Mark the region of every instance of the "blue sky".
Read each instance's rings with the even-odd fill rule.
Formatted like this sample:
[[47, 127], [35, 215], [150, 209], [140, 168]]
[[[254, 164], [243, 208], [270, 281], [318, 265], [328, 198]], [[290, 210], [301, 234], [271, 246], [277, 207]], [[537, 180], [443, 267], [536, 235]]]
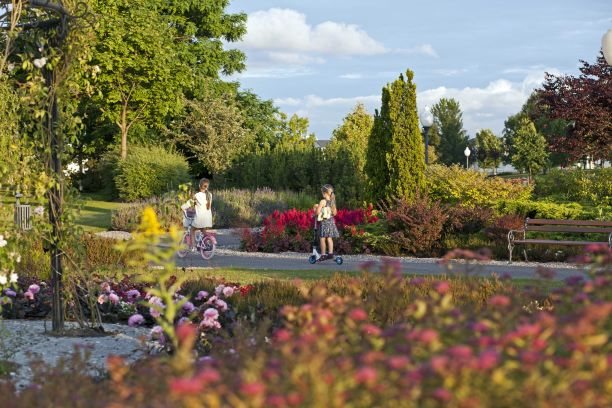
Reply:
[[233, 0], [230, 12], [243, 11], [249, 14], [248, 33], [242, 42], [231, 45], [244, 50], [247, 56], [247, 70], [236, 77], [245, 89], [250, 89], [265, 99], [272, 99], [283, 111], [309, 117], [312, 130], [319, 139], [329, 139], [333, 130], [359, 101], [372, 112], [380, 106], [381, 88], [408, 68], [415, 72], [419, 108], [433, 104], [442, 97], [453, 97], [459, 100], [464, 112], [464, 125], [471, 137], [481, 128], [490, 128], [500, 135], [506, 117], [517, 112], [532, 90], [541, 83], [545, 72], [576, 74], [580, 59], [593, 61], [599, 51], [603, 34], [612, 26], [612, 0], [513, 0], [430, 0], [426, 1], [356, 0], [320, 0], [298, 1], [263, 0]]

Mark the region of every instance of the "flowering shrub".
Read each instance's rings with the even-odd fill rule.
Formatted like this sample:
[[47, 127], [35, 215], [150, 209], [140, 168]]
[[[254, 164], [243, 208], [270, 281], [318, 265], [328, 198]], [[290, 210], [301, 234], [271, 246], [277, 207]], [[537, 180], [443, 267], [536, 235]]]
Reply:
[[[283, 212], [275, 211], [269, 216], [264, 219], [262, 231], [251, 232], [245, 229], [242, 234], [242, 247], [248, 251], [280, 252], [287, 251], [307, 252], [311, 250], [311, 245], [313, 237], [314, 209], [304, 211], [295, 209], [291, 209]], [[376, 222], [378, 218], [374, 213], [373, 206], [371, 205], [365, 209], [348, 210], [344, 209], [339, 210], [335, 218], [336, 224], [341, 231], [352, 226]], [[348, 247], [340, 242], [338, 248], [340, 252], [346, 251]]]
[[[206, 355], [196, 360], [183, 358], [193, 352], [197, 338], [192, 328], [181, 326], [177, 353], [169, 360], [149, 359], [130, 367], [119, 358], [108, 359], [109, 380], [97, 382], [87, 377], [77, 360], [66, 368], [47, 369], [52, 375], [36, 375], [36, 385], [19, 392], [0, 385], [0, 390], [15, 407], [30, 406], [37, 401], [49, 401], [59, 406], [70, 401], [86, 400], [90, 406], [247, 406], [251, 407], [302, 406], [430, 406], [434, 407], [513, 406], [611, 406], [609, 385], [612, 380], [610, 332], [612, 328], [611, 251], [603, 246], [593, 246], [582, 260], [590, 263], [590, 278], [578, 277], [568, 279], [563, 287], [553, 291], [543, 304], [540, 293], [513, 290], [511, 286], [490, 293], [477, 304], [464, 304], [453, 296], [453, 287], [459, 280], [408, 278], [401, 276], [395, 263], [386, 262], [376, 289], [366, 295], [362, 286], [344, 279], [340, 288], [332, 283], [301, 289], [307, 302], [282, 308], [283, 324], [271, 334], [237, 324], [231, 337], [216, 339]], [[467, 293], [481, 291], [481, 281], [463, 279]], [[408, 299], [397, 295], [398, 287], [411, 286], [414, 295]], [[456, 257], [473, 258], [468, 252], [456, 252]]]

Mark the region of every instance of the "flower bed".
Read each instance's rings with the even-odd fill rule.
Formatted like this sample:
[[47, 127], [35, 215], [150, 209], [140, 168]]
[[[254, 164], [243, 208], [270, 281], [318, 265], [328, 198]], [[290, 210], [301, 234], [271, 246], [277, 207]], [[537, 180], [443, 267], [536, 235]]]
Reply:
[[[16, 407], [33, 406], [36, 401], [46, 401], [51, 406], [62, 406], [71, 401], [86, 401], [87, 406], [244, 406], [253, 407], [338, 406], [476, 407], [481, 406], [611, 406], [609, 386], [612, 381], [612, 343], [608, 340], [612, 329], [612, 253], [605, 247], [592, 246], [583, 261], [590, 263], [590, 279], [576, 277], [568, 279], [563, 287], [546, 294], [535, 291], [518, 291], [508, 284], [486, 293], [479, 280], [407, 278], [400, 274], [396, 264], [387, 261], [375, 281], [342, 280], [300, 289], [307, 302], [281, 307], [282, 327], [270, 330], [263, 320], [254, 325], [248, 315], [236, 321], [229, 336], [201, 339], [193, 325], [178, 325], [178, 347], [171, 357], [150, 358], [131, 367], [118, 357], [108, 360], [109, 377], [101, 382], [86, 376], [86, 366], [76, 359], [71, 363], [52, 368], [35, 368], [35, 385], [17, 393], [6, 384], [0, 386], [0, 392]], [[455, 285], [465, 286], [465, 293], [486, 294], [477, 302], [464, 302], [452, 292]], [[194, 355], [192, 350], [203, 341], [210, 341], [204, 354]], [[402, 296], [407, 287], [411, 288], [411, 297]], [[457, 256], [471, 257], [470, 253], [458, 251]]]

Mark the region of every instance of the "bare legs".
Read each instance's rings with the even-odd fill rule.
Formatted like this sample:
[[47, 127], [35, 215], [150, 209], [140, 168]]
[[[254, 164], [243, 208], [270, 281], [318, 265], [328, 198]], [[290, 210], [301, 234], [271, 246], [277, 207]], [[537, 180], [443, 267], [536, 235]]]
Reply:
[[[320, 240], [320, 244], [321, 254], [322, 256], [326, 254], [332, 254], [334, 253], [334, 249], [333, 238], [329, 237], [321, 237]], [[327, 247], [328, 251], [325, 251]]]
[[196, 232], [199, 231], [203, 234], [207, 233], [205, 228], [191, 228], [190, 235], [191, 240], [190, 243], [190, 249], [194, 249], [195, 248], [196, 240]]

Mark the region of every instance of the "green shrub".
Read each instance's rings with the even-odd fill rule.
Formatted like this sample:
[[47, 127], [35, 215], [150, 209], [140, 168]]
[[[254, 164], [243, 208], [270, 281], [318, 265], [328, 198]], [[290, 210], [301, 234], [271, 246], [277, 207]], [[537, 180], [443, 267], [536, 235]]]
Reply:
[[596, 205], [612, 205], [612, 168], [603, 168], [599, 169], [588, 170], [578, 169], [552, 169], [547, 174], [538, 176], [536, 178], [534, 194], [538, 197], [557, 197], [564, 201], [576, 201], [590, 203]]
[[560, 204], [542, 201], [524, 200], [500, 200], [496, 206], [496, 210], [501, 214], [515, 214], [523, 217], [553, 219], [578, 219], [583, 218], [582, 206], [578, 203]]
[[237, 227], [255, 227], [260, 225], [264, 218], [270, 215], [275, 211], [285, 211], [292, 208], [300, 210], [305, 210], [309, 209], [318, 201], [316, 197], [305, 193], [298, 193], [287, 191], [281, 191], [279, 192], [268, 189], [247, 190], [245, 189], [226, 189], [228, 190], [213, 191], [213, 202], [214, 224], [216, 228]]
[[126, 266], [126, 254], [116, 248], [117, 240], [109, 238], [100, 237], [93, 234], [84, 234], [82, 237], [82, 241], [85, 247], [85, 266], [90, 270], [95, 270], [99, 268], [113, 268]]
[[518, 182], [497, 177], [488, 177], [481, 173], [471, 170], [466, 170], [459, 166], [429, 165], [426, 170], [426, 177], [427, 193], [432, 200], [438, 200], [444, 203], [460, 203], [466, 206], [479, 206], [494, 207], [497, 201], [505, 199], [511, 199], [528, 200], [531, 195], [531, 187], [525, 186]]
[[177, 153], [170, 152], [160, 147], [132, 147], [126, 159], [118, 161], [116, 174], [114, 180], [121, 200], [134, 201], [161, 195], [176, 188], [180, 185], [190, 180], [188, 163], [184, 157]]

